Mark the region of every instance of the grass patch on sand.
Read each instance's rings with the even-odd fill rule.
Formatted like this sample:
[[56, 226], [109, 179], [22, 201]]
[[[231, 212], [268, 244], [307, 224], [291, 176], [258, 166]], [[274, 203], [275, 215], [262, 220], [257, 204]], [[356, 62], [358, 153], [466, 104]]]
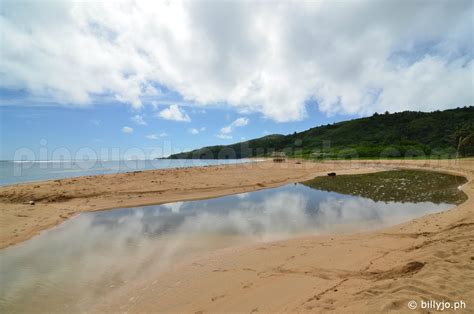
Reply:
[[438, 204], [442, 203], [459, 204], [467, 200], [467, 195], [457, 188], [468, 181], [464, 177], [430, 171], [412, 170], [394, 170], [375, 173], [355, 175], [340, 175], [333, 177], [317, 177], [313, 179], [302, 183], [307, 186], [321, 190], [364, 197], [379, 201], [389, 202], [393, 201], [398, 202], [432, 202]]

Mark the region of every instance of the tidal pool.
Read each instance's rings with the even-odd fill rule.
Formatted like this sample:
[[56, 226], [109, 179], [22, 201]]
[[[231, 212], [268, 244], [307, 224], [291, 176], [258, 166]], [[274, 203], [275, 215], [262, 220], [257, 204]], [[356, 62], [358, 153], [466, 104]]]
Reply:
[[446, 202], [424, 200], [419, 202], [385, 201], [327, 191], [318, 190], [302, 184], [292, 184], [276, 188], [204, 200], [172, 203], [160, 205], [84, 213], [28, 241], [0, 251], [0, 313], [32, 312], [76, 312], [85, 311], [106, 295], [141, 276], [155, 277], [163, 270], [192, 256], [235, 245], [286, 238], [301, 235], [359, 230], [396, 224], [427, 214], [442, 211], [454, 206], [455, 202], [448, 198]]

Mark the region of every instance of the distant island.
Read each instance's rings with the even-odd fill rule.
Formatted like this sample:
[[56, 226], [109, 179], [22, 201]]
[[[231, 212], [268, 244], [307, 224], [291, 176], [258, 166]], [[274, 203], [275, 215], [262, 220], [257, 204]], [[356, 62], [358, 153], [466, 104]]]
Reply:
[[362, 118], [315, 127], [302, 132], [297, 132], [288, 135], [274, 134], [251, 140], [228, 145], [209, 146], [191, 151], [170, 155], [169, 159], [221, 159], [259, 157], [266, 157], [271, 156], [272, 152], [279, 151], [285, 152], [287, 156], [292, 157], [321, 159], [328, 158], [375, 158], [420, 157], [451, 158], [458, 156], [474, 156], [474, 106], [470, 106], [443, 111], [425, 112], [406, 111], [397, 113], [376, 113], [370, 117]]

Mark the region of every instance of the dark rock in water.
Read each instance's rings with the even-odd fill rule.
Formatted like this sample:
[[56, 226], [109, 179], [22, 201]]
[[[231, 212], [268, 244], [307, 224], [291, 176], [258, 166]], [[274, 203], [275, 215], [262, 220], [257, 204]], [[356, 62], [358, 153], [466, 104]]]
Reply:
[[332, 177], [336, 176], [336, 173], [335, 172], [331, 172], [327, 174], [328, 176]]

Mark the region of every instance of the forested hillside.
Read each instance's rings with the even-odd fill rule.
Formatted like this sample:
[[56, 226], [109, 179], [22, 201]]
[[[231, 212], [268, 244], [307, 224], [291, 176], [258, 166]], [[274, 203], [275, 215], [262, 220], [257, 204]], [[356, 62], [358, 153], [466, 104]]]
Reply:
[[375, 114], [370, 117], [363, 118], [315, 127], [302, 132], [285, 135], [275, 134], [252, 140], [233, 144], [207, 147], [188, 152], [172, 155], [168, 158], [218, 159], [269, 156], [275, 151], [283, 151], [289, 156], [309, 158], [353, 158], [400, 157], [455, 157], [457, 152], [461, 156], [474, 156], [474, 106], [427, 113], [407, 111], [398, 113]]

